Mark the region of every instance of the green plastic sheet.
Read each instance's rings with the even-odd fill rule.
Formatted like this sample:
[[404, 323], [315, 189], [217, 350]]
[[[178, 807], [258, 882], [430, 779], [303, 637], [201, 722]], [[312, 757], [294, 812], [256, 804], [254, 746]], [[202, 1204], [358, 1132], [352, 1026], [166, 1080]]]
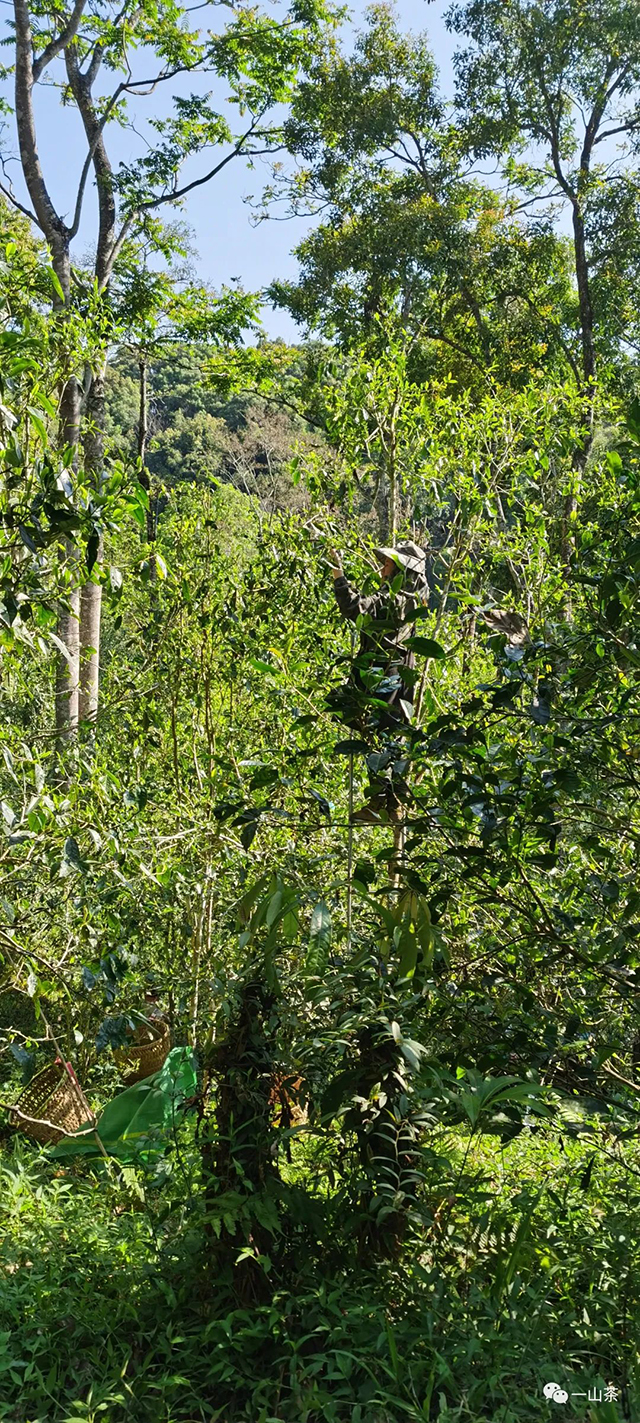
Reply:
[[[72, 1137], [64, 1139], [48, 1153], [55, 1159], [66, 1159], [78, 1156], [101, 1158], [102, 1154], [96, 1140], [96, 1131], [106, 1153], [125, 1163], [148, 1162], [164, 1154], [176, 1120], [176, 1113], [185, 1100], [194, 1095], [197, 1089], [196, 1059], [190, 1047], [177, 1047], [169, 1053], [162, 1068], [156, 1073], [120, 1093], [106, 1106], [93, 1130], [89, 1121]], [[90, 1135], [80, 1135], [89, 1128]]]

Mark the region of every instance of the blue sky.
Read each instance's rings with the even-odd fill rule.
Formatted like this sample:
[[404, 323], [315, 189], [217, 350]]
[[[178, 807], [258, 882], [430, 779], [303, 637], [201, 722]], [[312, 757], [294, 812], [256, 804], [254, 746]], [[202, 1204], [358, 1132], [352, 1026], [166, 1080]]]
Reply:
[[[250, 193], [258, 194], [269, 175], [258, 167], [251, 172], [242, 162], [235, 161], [209, 185], [193, 192], [180, 216], [193, 228], [199, 277], [217, 287], [237, 277], [247, 290], [262, 289], [274, 276], [295, 276], [296, 263], [291, 250], [310, 227], [309, 219], [267, 221], [252, 227], [250, 209], [245, 200]], [[45, 173], [54, 202], [59, 211], [70, 213], [84, 150], [82, 136], [71, 112], [61, 107], [56, 88], [40, 89], [37, 110], [38, 137]], [[441, 74], [441, 87], [446, 94], [452, 90], [452, 57], [456, 39], [447, 32], [442, 19], [450, 0], [427, 4], [422, 0], [400, 0], [396, 7], [403, 28], [415, 31], [427, 30]], [[297, 329], [286, 313], [264, 309], [264, 324], [270, 335], [296, 339]], [[86, 212], [76, 248], [77, 256], [90, 245], [94, 228], [95, 198], [93, 191], [86, 200]], [[134, 155], [135, 138], [126, 131], [112, 131], [110, 142], [114, 158], [125, 159]], [[24, 196], [17, 162], [9, 167], [18, 197]], [[352, 24], [356, 28], [367, 6], [361, 1], [352, 7]], [[4, 144], [15, 151], [15, 143], [7, 129]], [[167, 208], [167, 219], [174, 214]], [[166, 108], [170, 107], [167, 93]]]

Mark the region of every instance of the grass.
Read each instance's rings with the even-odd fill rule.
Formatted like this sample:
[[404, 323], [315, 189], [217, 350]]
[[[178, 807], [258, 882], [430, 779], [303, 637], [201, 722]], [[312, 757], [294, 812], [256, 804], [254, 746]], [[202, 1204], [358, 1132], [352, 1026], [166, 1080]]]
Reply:
[[[199, 1221], [165, 1190], [143, 1191], [132, 1170], [118, 1181], [94, 1176], [85, 1168], [63, 1173], [18, 1138], [0, 1156], [0, 1419], [13, 1423], [201, 1423], [396, 1423], [432, 1419], [451, 1423], [528, 1423], [562, 1416], [558, 1404], [544, 1399], [543, 1386], [553, 1379], [570, 1393], [596, 1393], [596, 1398], [571, 1398], [566, 1416], [601, 1423], [640, 1418], [638, 1351], [640, 1328], [640, 1149], [635, 1139], [621, 1151], [604, 1129], [589, 1145], [563, 1140], [550, 1131], [523, 1135], [504, 1150], [489, 1139], [443, 1138], [438, 1144], [439, 1160], [426, 1161], [425, 1206], [432, 1223], [408, 1242], [402, 1259], [391, 1266], [351, 1269], [347, 1244], [339, 1266], [302, 1248], [268, 1304], [239, 1309], [226, 1282], [213, 1278]], [[619, 1390], [617, 1401], [596, 1401], [608, 1383]], [[443, 1179], [442, 1155], [455, 1162], [448, 1179]]]

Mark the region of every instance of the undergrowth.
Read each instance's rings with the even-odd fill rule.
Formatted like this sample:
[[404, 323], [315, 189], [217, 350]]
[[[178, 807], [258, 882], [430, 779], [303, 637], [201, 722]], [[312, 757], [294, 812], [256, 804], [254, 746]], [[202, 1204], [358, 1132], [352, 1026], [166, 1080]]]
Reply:
[[[606, 1130], [589, 1147], [545, 1130], [523, 1135], [506, 1148], [461, 1136], [441, 1141], [454, 1165], [444, 1180], [440, 1154], [425, 1162], [425, 1229], [415, 1232], [393, 1264], [355, 1267], [345, 1244], [343, 1268], [319, 1243], [288, 1255], [286, 1280], [274, 1273], [270, 1301], [239, 1308], [230, 1280], [214, 1276], [198, 1211], [173, 1205], [170, 1183], [156, 1190], [131, 1170], [109, 1180], [82, 1168], [63, 1172], [22, 1142], [8, 1145], [0, 1164], [0, 1418], [10, 1423], [125, 1423], [201, 1423], [397, 1423], [437, 1418], [443, 1423], [522, 1423], [559, 1416], [558, 1403], [544, 1398], [543, 1385], [554, 1380], [570, 1394], [566, 1414], [599, 1423], [640, 1417], [638, 1369], [640, 1149], [626, 1142], [624, 1157]], [[309, 1163], [300, 1147], [289, 1174], [306, 1174]], [[332, 1234], [330, 1196], [325, 1219]]]

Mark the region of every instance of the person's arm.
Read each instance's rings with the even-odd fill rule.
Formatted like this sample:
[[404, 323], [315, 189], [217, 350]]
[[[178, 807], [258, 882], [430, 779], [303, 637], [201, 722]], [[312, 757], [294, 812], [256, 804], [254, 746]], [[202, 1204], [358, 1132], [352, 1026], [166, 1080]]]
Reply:
[[367, 612], [371, 603], [371, 598], [360, 594], [348, 581], [344, 575], [339, 555], [334, 550], [330, 548], [329, 557], [334, 583], [334, 591], [340, 612], [348, 620], [355, 621], [358, 616]]

